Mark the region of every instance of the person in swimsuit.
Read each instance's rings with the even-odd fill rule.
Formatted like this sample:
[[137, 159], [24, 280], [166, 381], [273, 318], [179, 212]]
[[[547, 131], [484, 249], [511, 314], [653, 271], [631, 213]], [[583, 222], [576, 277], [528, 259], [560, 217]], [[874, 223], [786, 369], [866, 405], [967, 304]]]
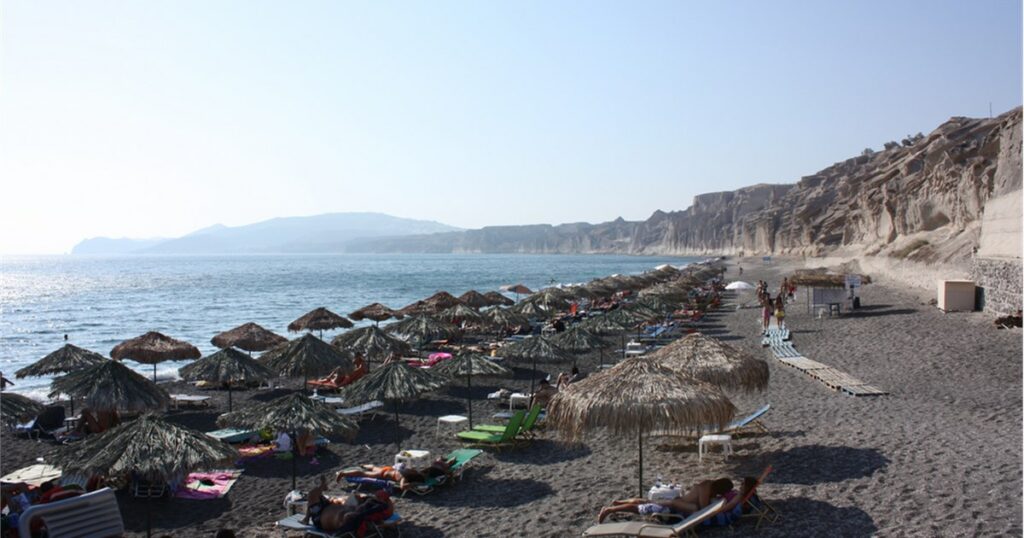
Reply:
[[326, 485], [326, 478], [321, 476], [320, 484], [309, 492], [307, 510], [303, 523], [311, 524], [319, 529], [329, 532], [355, 532], [370, 515], [393, 512], [394, 506], [388, 494], [382, 491], [372, 495], [366, 495], [354, 493], [350, 496], [332, 497], [325, 495]]
[[733, 482], [727, 478], [722, 478], [714, 481], [707, 480], [697, 484], [684, 494], [671, 500], [657, 501], [641, 498], [633, 498], [613, 501], [612, 506], [605, 507], [599, 513], [598, 522], [602, 523], [609, 515], [619, 512], [626, 512], [647, 515], [662, 513], [671, 513], [685, 516], [693, 513], [709, 505], [713, 499], [733, 490]]
[[353, 477], [369, 478], [392, 481], [398, 483], [399, 490], [404, 490], [416, 484], [421, 484], [426, 480], [426, 476], [419, 471], [401, 463], [394, 466], [380, 466], [364, 465], [362, 469], [343, 470], [338, 472], [336, 479], [338, 482], [344, 478]]

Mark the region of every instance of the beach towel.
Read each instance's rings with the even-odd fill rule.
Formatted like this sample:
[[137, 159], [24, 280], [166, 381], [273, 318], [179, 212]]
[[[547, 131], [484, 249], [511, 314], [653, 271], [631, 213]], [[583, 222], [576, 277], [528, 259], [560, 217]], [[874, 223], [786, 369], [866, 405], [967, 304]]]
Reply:
[[274, 446], [269, 444], [256, 445], [256, 443], [238, 446], [238, 451], [241, 457], [238, 461], [243, 461], [264, 457], [269, 457], [274, 451]]
[[[175, 492], [174, 497], [196, 500], [206, 500], [224, 497], [243, 472], [240, 470], [222, 470], [203, 473], [198, 472], [190, 473], [181, 487]], [[208, 485], [211, 481], [213, 485]]]

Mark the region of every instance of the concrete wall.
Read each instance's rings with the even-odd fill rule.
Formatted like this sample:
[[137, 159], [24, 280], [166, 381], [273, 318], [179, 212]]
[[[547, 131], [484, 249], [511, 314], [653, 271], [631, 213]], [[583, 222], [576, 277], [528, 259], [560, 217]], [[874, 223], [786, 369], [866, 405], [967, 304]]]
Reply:
[[1018, 190], [1009, 194], [988, 200], [985, 205], [982, 221], [982, 229], [979, 247], [976, 256], [984, 258], [1013, 258], [1020, 259], [1022, 255], [1022, 220], [1024, 216], [1022, 209], [1022, 192]]

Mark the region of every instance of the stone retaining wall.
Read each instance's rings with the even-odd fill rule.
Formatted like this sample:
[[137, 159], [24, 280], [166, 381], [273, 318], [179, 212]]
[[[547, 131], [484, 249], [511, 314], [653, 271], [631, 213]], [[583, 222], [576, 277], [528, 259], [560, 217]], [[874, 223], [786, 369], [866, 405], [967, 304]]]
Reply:
[[1022, 284], [1024, 267], [1020, 258], [992, 258], [976, 257], [973, 262], [972, 273], [972, 280], [982, 289], [978, 295], [980, 302], [977, 307], [985, 311], [1000, 315], [1013, 314], [1022, 308]]

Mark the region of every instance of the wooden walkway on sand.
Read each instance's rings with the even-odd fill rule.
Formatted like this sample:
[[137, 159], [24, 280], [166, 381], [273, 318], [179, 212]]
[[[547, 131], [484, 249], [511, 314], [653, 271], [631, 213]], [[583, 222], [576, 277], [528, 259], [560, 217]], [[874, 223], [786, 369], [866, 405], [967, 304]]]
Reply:
[[821, 382], [834, 391], [840, 391], [851, 396], [873, 396], [889, 394], [888, 392], [860, 380], [846, 373], [824, 364], [801, 355], [789, 341], [775, 340], [770, 343], [769, 348], [778, 361], [788, 366], [796, 369]]

